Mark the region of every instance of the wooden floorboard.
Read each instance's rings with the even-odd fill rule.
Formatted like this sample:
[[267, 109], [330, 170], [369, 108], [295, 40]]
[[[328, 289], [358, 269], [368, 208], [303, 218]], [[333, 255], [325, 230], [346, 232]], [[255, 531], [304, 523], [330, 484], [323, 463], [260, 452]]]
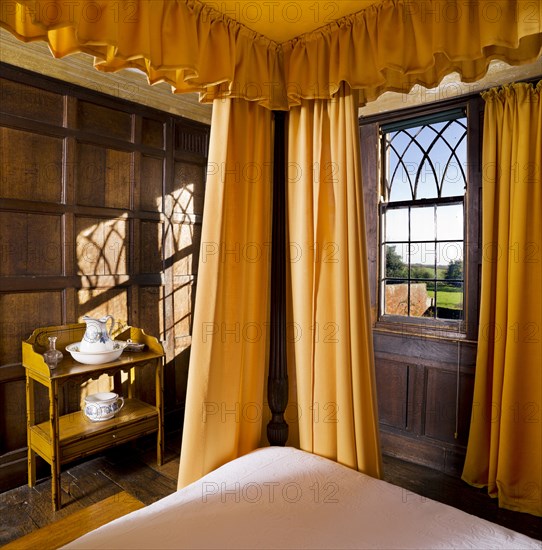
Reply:
[[[138, 457], [131, 457], [128, 461], [121, 449], [117, 452], [112, 452], [108, 454], [108, 459], [101, 469], [102, 474], [107, 477], [114, 483], [130, 494], [134, 495], [137, 499], [148, 505], [176, 491], [177, 487], [177, 482], [162, 474], [155, 469], [150, 467], [146, 464]], [[178, 470], [178, 457], [175, 462]]]
[[[167, 449], [165, 465], [157, 466], [155, 450], [150, 446], [137, 447], [126, 445], [109, 451], [105, 454], [66, 468], [61, 474], [62, 508], [59, 512], [51, 512], [50, 479], [41, 480], [33, 490], [25, 486], [0, 494], [0, 546], [21, 538], [57, 521], [98, 505], [120, 494], [125, 493], [147, 505], [175, 491], [176, 487], [180, 449]], [[414, 498], [418, 495], [445, 503], [477, 516], [525, 534], [539, 540], [542, 532], [542, 518], [536, 517], [499, 508], [495, 499], [491, 499], [485, 490], [473, 488], [459, 479], [433, 469], [385, 456], [383, 460], [385, 480], [404, 488], [406, 498]]]
[[120, 492], [101, 501], [81, 509], [44, 527], [15, 540], [5, 546], [5, 550], [31, 550], [35, 549], [46, 550], [55, 550], [73, 541], [83, 535], [99, 527], [133, 511], [143, 508], [144, 504], [125, 492]]
[[477, 489], [457, 478], [427, 467], [411, 463], [393, 457], [383, 456], [384, 475], [383, 479], [404, 488], [407, 492], [404, 498], [415, 498], [415, 495], [420, 495], [452, 506], [474, 515], [527, 535], [538, 540], [542, 539], [542, 519], [529, 514], [499, 508], [497, 500], [488, 496], [486, 489]]

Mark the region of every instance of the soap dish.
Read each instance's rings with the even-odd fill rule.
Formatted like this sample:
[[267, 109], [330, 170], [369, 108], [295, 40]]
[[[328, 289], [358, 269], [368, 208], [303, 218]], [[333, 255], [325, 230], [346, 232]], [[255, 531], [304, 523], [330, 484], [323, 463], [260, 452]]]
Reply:
[[126, 346], [123, 351], [134, 352], [140, 352], [145, 348], [145, 344], [143, 343], [139, 343], [135, 342], [130, 339], [129, 338], [126, 342]]

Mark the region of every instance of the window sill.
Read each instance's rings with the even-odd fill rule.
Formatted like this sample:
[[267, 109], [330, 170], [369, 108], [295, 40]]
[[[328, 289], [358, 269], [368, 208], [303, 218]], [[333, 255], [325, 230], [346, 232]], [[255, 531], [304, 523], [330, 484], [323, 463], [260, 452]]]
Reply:
[[392, 333], [415, 338], [429, 338], [441, 340], [468, 341], [465, 321], [447, 321], [435, 319], [415, 319], [398, 316], [383, 316], [374, 324], [373, 331], [376, 333]]

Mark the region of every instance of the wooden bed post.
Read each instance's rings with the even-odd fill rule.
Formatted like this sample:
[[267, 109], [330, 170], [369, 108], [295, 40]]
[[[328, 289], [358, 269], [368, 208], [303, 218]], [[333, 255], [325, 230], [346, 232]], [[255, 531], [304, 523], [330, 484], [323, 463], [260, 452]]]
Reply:
[[288, 401], [288, 383], [286, 349], [286, 219], [285, 181], [286, 175], [285, 150], [285, 123], [286, 113], [281, 111], [274, 111], [274, 141], [273, 186], [272, 234], [271, 259], [270, 351], [270, 358], [268, 380], [268, 401], [272, 416], [267, 426], [267, 435], [270, 445], [284, 446], [288, 438], [288, 425], [283, 417]]

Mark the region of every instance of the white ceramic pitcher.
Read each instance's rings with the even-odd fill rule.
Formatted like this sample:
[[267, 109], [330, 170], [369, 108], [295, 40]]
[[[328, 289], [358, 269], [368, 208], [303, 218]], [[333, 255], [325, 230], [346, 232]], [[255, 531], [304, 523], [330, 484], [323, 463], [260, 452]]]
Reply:
[[[111, 338], [111, 332], [114, 326], [115, 321], [112, 315], [107, 315], [99, 319], [95, 319], [84, 315], [83, 320], [86, 324], [86, 330], [82, 340], [81, 341], [79, 351], [86, 353], [93, 353], [113, 350], [114, 346], [114, 342]], [[108, 320], [111, 320], [111, 325], [108, 331], [107, 324]]]

